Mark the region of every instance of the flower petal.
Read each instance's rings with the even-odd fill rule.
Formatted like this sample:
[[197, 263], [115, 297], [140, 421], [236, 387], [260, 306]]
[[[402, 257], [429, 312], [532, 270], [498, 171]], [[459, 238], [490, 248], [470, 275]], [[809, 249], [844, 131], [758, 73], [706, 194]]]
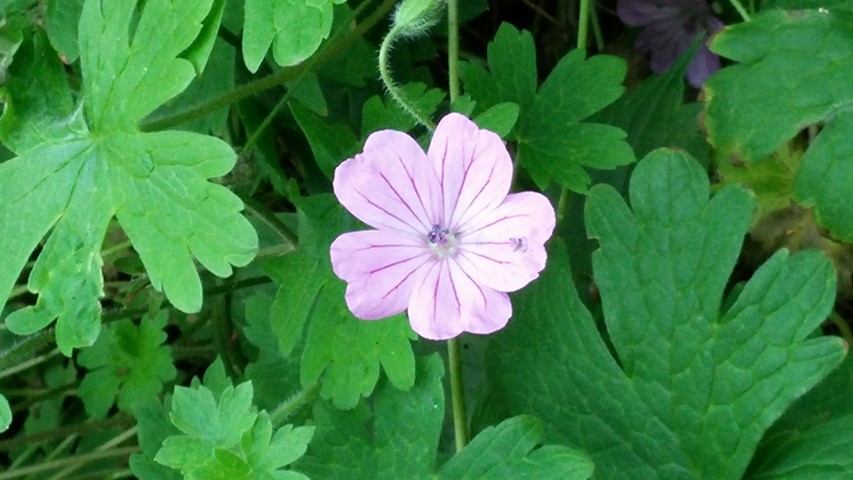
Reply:
[[472, 121], [461, 115], [452, 113], [443, 118], [436, 129], [428, 151], [428, 156], [432, 160], [442, 190], [439, 223], [452, 231], [464, 225], [468, 219], [495, 208], [503, 199], [509, 191], [512, 178], [512, 164], [508, 151], [499, 136], [492, 132], [479, 129]]
[[414, 291], [409, 306], [408, 315], [413, 329], [422, 337], [435, 340], [442, 340], [455, 337], [464, 331], [480, 334], [491, 333], [504, 327], [512, 313], [511, 304], [507, 295], [476, 283], [456, 263], [447, 261], [431, 264]]
[[510, 292], [520, 289], [536, 278], [545, 266], [547, 256], [544, 244], [552, 235], [555, 224], [555, 215], [553, 207], [545, 196], [531, 191], [508, 195], [502, 204], [490, 214], [478, 219], [472, 231], [460, 232], [459, 252], [455, 258], [461, 268], [476, 282], [501, 292]]
[[342, 234], [332, 244], [330, 250], [333, 269], [336, 275], [347, 282], [346, 301], [349, 308], [356, 317], [367, 320], [379, 319], [400, 313], [406, 309], [414, 287], [421, 279], [423, 268], [433, 262], [434, 258], [424, 244], [422, 240], [413, 235], [400, 232], [368, 230]]
[[333, 184], [335, 194], [344, 207], [360, 220], [374, 228], [413, 232], [425, 236], [433, 226], [433, 221], [437, 216], [439, 185], [432, 166], [420, 146], [409, 136], [401, 132], [385, 130], [371, 134], [365, 145], [363, 153], [345, 161], [336, 168]]

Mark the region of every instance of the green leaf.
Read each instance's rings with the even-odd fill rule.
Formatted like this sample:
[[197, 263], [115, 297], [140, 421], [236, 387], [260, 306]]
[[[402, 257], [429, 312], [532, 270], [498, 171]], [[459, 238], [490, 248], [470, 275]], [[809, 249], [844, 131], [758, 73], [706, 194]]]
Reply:
[[[140, 133], [137, 123], [164, 102], [183, 90], [195, 76], [192, 62], [180, 56], [197, 38], [214, 0], [205, 0], [191, 4], [174, 0], [147, 0], [141, 15], [136, 14], [136, 2], [85, 1], [79, 31], [84, 106], [50, 128], [49, 135], [22, 133], [15, 143], [16, 158], [0, 164], [0, 186], [7, 200], [0, 208], [0, 223], [8, 234], [0, 237], [0, 248], [8, 258], [0, 267], [0, 298], [4, 302], [29, 257], [41, 240], [51, 232], [29, 276], [28, 289], [39, 295], [36, 305], [12, 313], [5, 321], [11, 331], [20, 334], [32, 333], [57, 319], [56, 338], [60, 350], [68, 356], [73, 348], [92, 344], [97, 339], [103, 283], [100, 250], [108, 224], [114, 215], [138, 252], [153, 287], [164, 292], [173, 305], [185, 312], [199, 311], [202, 301], [201, 282], [192, 257], [217, 276], [230, 276], [233, 266], [243, 266], [252, 260], [257, 249], [257, 234], [240, 212], [243, 203], [225, 187], [206, 180], [226, 174], [235, 164], [235, 154], [228, 144], [216, 138], [184, 132]], [[30, 105], [48, 105], [55, 90], [34, 91]], [[19, 112], [19, 119], [39, 116]], [[133, 39], [129, 38], [131, 22], [135, 24]], [[40, 66], [33, 71], [49, 70], [56, 67]]]
[[626, 70], [624, 61], [615, 57], [599, 55], [586, 59], [583, 51], [572, 51], [562, 58], [537, 92], [536, 52], [532, 37], [527, 31], [520, 32], [508, 24], [503, 24], [488, 48], [489, 72], [474, 63], [463, 63], [460, 67], [460, 74], [466, 90], [481, 111], [505, 102], [518, 104], [520, 112], [513, 139], [518, 141], [518, 158], [538, 185], [544, 188], [553, 180], [562, 186], [584, 193], [591, 180], [584, 168], [611, 169], [634, 161], [633, 152], [624, 140], [625, 132], [613, 126], [582, 121], [618, 98], [624, 90], [621, 84]]
[[502, 23], [487, 49], [489, 73], [476, 63], [464, 62], [460, 63], [460, 76], [464, 83], [466, 93], [476, 100], [479, 108], [485, 110], [499, 103], [510, 101], [516, 103], [524, 112], [533, 103], [537, 85], [537, 74], [535, 45], [531, 33], [525, 30], [520, 32], [508, 23]]
[[781, 250], [758, 270], [728, 310], [720, 313], [725, 287], [740, 250], [740, 244], [750, 222], [754, 200], [740, 187], [724, 187], [709, 201], [709, 181], [700, 166], [683, 153], [657, 149], [636, 167], [630, 183], [630, 209], [611, 187], [597, 186], [591, 190], [586, 206], [587, 229], [601, 244], [593, 259], [595, 281], [600, 292], [605, 323], [619, 363], [613, 358], [592, 318], [566, 280], [571, 277], [565, 250], [554, 245], [543, 277], [515, 297], [517, 321], [495, 339], [486, 358], [493, 396], [509, 413], [522, 411], [539, 415], [550, 428], [548, 440], [564, 442], [590, 453], [601, 478], [740, 478], [765, 430], [805, 391], [812, 387], [843, 359], [844, 349], [838, 338], [808, 338], [829, 313], [834, 301], [835, 274], [829, 261], [816, 250], [791, 255]]
[[155, 318], [143, 317], [138, 327], [128, 320], [123, 320], [102, 329], [99, 337], [93, 346], [80, 352], [77, 363], [89, 370], [80, 383], [80, 395], [88, 414], [96, 418], [106, 416], [107, 411], [112, 405], [118, 392], [118, 406], [122, 411], [129, 412], [134, 404], [155, 398], [162, 390], [163, 384], [175, 378], [176, 370], [172, 362], [170, 348], [164, 344], [167, 336], [163, 330], [167, 321], [167, 311], [163, 310]]
[[310, 57], [318, 48], [320, 44], [330, 34], [333, 17], [332, 2], [325, 0], [316, 1], [302, 0], [245, 0], [245, 19], [242, 46], [245, 64], [252, 73], [256, 72], [271, 45], [276, 63], [281, 66], [295, 65]]
[[359, 478], [379, 480], [436, 478], [446, 480], [532, 478], [541, 479], [586, 479], [591, 471], [591, 464], [583, 455], [564, 447], [547, 446], [536, 450], [542, 439], [542, 426], [530, 417], [515, 418], [482, 432], [461, 452], [436, 473], [436, 457], [444, 412], [443, 366], [440, 357], [434, 355], [418, 360], [416, 382], [409, 392], [402, 392], [385, 383], [374, 394], [372, 412], [363, 403], [352, 411], [340, 411], [320, 402], [315, 409], [316, 433], [307, 453], [297, 464], [298, 468], [312, 477], [330, 480]]
[[289, 106], [296, 121], [306, 136], [317, 164], [328, 179], [333, 179], [334, 171], [337, 166], [355, 153], [358, 147], [355, 135], [346, 126], [338, 124], [331, 124], [299, 102], [290, 102]]
[[380, 366], [396, 388], [407, 390], [414, 384], [415, 363], [410, 341], [416, 337], [402, 315], [380, 321], [368, 322], [355, 318], [345, 305], [345, 284], [334, 276], [328, 254], [330, 244], [337, 235], [351, 228], [352, 220], [332, 195], [318, 195], [298, 201], [300, 248], [295, 252], [268, 262], [264, 266], [265, 272], [280, 285], [269, 316], [283, 356], [289, 356], [306, 331], [300, 366], [300, 380], [303, 388], [308, 388], [318, 381], [322, 381], [321, 396], [340, 408], [353, 408], [361, 397], [371, 395], [379, 379]]
[[166, 439], [173, 435], [179, 434], [178, 430], [172, 425], [168, 418], [168, 409], [155, 401], [136, 404], [132, 410], [138, 426], [138, 439], [142, 452], [131, 455], [129, 465], [134, 475], [141, 480], [181, 480], [181, 476], [178, 472], [154, 461], [154, 457]]
[[[162, 120], [194, 109], [213, 99], [230, 92], [234, 88], [235, 60], [236, 51], [233, 46], [220, 39], [213, 44], [211, 50], [208, 54], [210, 59], [209, 64], [200, 75], [196, 77], [182, 93], [159, 108], [145, 119], [146, 123]], [[229, 107], [223, 107], [210, 113], [179, 124], [177, 128], [204, 134], [211, 133], [221, 135], [226, 133]]]
[[[60, 139], [68, 134], [68, 128], [83, 130], [83, 126], [80, 118], [72, 115], [74, 108], [71, 91], [68, 86], [63, 66], [57, 59], [42, 31], [37, 30], [34, 36], [26, 38], [19, 48], [16, 58], [8, 70], [9, 77], [4, 87], [8, 96], [3, 115], [0, 119], [0, 138], [7, 148], [14, 151], [23, 151], [47, 141]], [[75, 124], [68, 125], [69, 120]]]
[[534, 180], [541, 187], [546, 187], [552, 179], [562, 186], [580, 192], [585, 192], [591, 180], [584, 168], [611, 169], [635, 161], [633, 151], [625, 141], [625, 132], [618, 128], [604, 124], [580, 122], [620, 97], [624, 89], [621, 84], [626, 70], [624, 61], [615, 57], [599, 55], [586, 59], [583, 51], [575, 50], [564, 56], [544, 82], [530, 110], [523, 115], [517, 134], [519, 139], [518, 158], [526, 167]]
[[[154, 459], [158, 463], [181, 471], [186, 478], [197, 479], [246, 480], [282, 478], [305, 478], [299, 473], [281, 470], [305, 453], [315, 427], [296, 427], [286, 425], [274, 431], [269, 415], [264, 410], [256, 414], [252, 399], [254, 390], [250, 381], [233, 387], [224, 376], [220, 361], [206, 371], [204, 385], [194, 379], [192, 388], [176, 387], [172, 400], [170, 416], [172, 423], [184, 434], [170, 436], [164, 440]], [[216, 392], [225, 383], [229, 383], [217, 397]]]
[[562, 446], [548, 446], [533, 450], [541, 444], [544, 437], [544, 430], [539, 420], [529, 416], [519, 416], [504, 421], [495, 427], [489, 427], [478, 434], [464, 450], [447, 462], [440, 470], [437, 478], [441, 480], [462, 479], [500, 479], [523, 478], [548, 479], [586, 479], [591, 477], [594, 466], [587, 456], [575, 450]]
[[800, 480], [811, 479], [816, 480], [830, 478], [849, 478], [853, 473], [853, 456], [849, 455], [853, 447], [853, 438], [850, 434], [853, 429], [853, 415], [847, 415], [826, 422], [802, 432], [798, 432], [776, 438], [770, 438], [759, 453], [746, 478], [752, 480], [786, 480], [791, 479]]
[[653, 75], [644, 80], [634, 91], [620, 98], [592, 118], [597, 122], [609, 124], [623, 129], [627, 135], [627, 140], [638, 157], [644, 156], [653, 150], [662, 147], [680, 147], [702, 162], [708, 157], [709, 149], [706, 139], [699, 126], [699, 116], [702, 106], [698, 103], [684, 103], [684, 74], [693, 56], [694, 51], [690, 50], [662, 75]]
[[[746, 478], [845, 478], [853, 474], [853, 466], [848, 453], [853, 445], [853, 438], [849, 434], [853, 417], [853, 404], [849, 400], [853, 390], [853, 357], [847, 356], [841, 366], [795, 403], [773, 426], [765, 436], [751, 464]], [[783, 477], [792, 471], [791, 477]]]
[[224, 11], [226, 0], [214, 0], [206, 17], [202, 22], [202, 28], [195, 40], [187, 49], [182, 52], [182, 56], [191, 62], [195, 70], [196, 74], [200, 76], [204, 70], [216, 42], [220, 26]]
[[[402, 131], [409, 131], [417, 125], [417, 121], [396, 102], [392, 99], [376, 95], [367, 99], [362, 108], [362, 122], [361, 133], [363, 138], [374, 132], [385, 129], [390, 129]], [[427, 89], [426, 85], [419, 83], [408, 83], [401, 87], [402, 96], [409, 100], [414, 106], [416, 110], [429, 117], [435, 114], [438, 107], [444, 99], [445, 92], [437, 88]]]
[[797, 174], [794, 187], [795, 195], [802, 203], [813, 206], [817, 223], [830, 230], [835, 237], [847, 241], [853, 241], [853, 204], [848, 200], [853, 192], [850, 180], [853, 176], [853, 141], [853, 110], [838, 112], [833, 120], [826, 125], [801, 159], [801, 166]]
[[473, 119], [480, 128], [495, 132], [502, 137], [506, 137], [510, 132], [516, 123], [519, 113], [519, 108], [517, 104], [510, 102], [504, 102], [493, 106]]
[[72, 63], [76, 61], [79, 56], [78, 33], [78, 26], [83, 6], [84, 0], [48, 0], [46, 5], [45, 16], [46, 30], [51, 43], [59, 54], [64, 57], [65, 62]]
[[10, 427], [12, 420], [12, 413], [10, 405], [6, 397], [0, 394], [0, 433], [6, 431]]
[[838, 9], [822, 9], [793, 12], [770, 10], [745, 23], [729, 27], [715, 37], [710, 47], [717, 53], [740, 63], [717, 72], [706, 84], [706, 123], [711, 141], [718, 149], [747, 161], [760, 161], [809, 125], [823, 123], [824, 127], [805, 155], [795, 181], [795, 192], [799, 201], [813, 206], [819, 223], [841, 240], [853, 240], [850, 203], [842, 200], [850, 184], [844, 180], [852, 173], [848, 159], [851, 152], [849, 139], [853, 134], [853, 123], [849, 110], [853, 104], [853, 86], [849, 80], [849, 73], [853, 68], [853, 11]]

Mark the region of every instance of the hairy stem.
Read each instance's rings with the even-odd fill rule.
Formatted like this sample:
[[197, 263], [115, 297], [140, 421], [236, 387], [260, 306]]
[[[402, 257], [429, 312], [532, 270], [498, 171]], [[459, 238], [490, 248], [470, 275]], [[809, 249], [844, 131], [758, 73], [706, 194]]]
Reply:
[[378, 59], [378, 64], [381, 78], [388, 92], [395, 101], [420, 124], [424, 126], [431, 131], [435, 129], [435, 124], [425, 115], [418, 111], [417, 107], [403, 94], [401, 87], [396, 83], [391, 74], [389, 63], [390, 52], [394, 44], [402, 35], [403, 26], [395, 25], [388, 33], [381, 43]]

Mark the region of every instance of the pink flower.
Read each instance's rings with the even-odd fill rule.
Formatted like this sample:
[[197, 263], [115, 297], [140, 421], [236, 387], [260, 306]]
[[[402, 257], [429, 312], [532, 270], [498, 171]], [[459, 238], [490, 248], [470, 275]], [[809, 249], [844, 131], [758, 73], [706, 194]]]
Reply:
[[336, 197], [355, 217], [375, 229], [341, 234], [331, 245], [331, 259], [335, 274], [347, 282], [346, 303], [355, 316], [367, 320], [380, 319], [408, 310], [410, 324], [420, 336], [431, 339], [450, 339], [464, 331], [481, 334], [491, 333], [505, 326], [512, 312], [507, 292], [518, 290], [536, 278], [546, 264], [545, 244], [555, 227], [555, 211], [545, 196], [531, 192], [508, 194], [514, 168], [504, 143], [496, 134], [482, 129], [460, 114], [449, 114], [439, 122], [426, 155], [414, 139], [402, 132], [385, 130], [374, 133], [366, 141], [364, 152], [342, 163], [336, 170], [333, 184]]

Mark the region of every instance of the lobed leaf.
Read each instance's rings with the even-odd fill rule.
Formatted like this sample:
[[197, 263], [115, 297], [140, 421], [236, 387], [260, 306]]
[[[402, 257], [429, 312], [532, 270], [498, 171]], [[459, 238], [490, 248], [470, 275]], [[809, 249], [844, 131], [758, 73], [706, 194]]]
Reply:
[[848, 140], [853, 134], [853, 121], [849, 111], [853, 103], [853, 90], [848, 75], [853, 68], [853, 11], [840, 8], [821, 8], [814, 10], [788, 11], [774, 10], [763, 12], [752, 21], [727, 28], [713, 39], [711, 47], [715, 52], [739, 63], [719, 71], [706, 84], [706, 124], [712, 144], [723, 151], [748, 161], [760, 161], [809, 125], [823, 124], [824, 128], [804, 156], [795, 181], [795, 194], [799, 201], [814, 207], [818, 222], [841, 240], [853, 240], [853, 226], [850, 203], [841, 200], [849, 186], [847, 180], [853, 172], [849, 158], [852, 151]]
[[[196, 74], [192, 62], [183, 57], [208, 22], [213, 0], [201, 0], [192, 4], [172, 0], [147, 0], [140, 16], [135, 16], [136, 2], [85, 1], [79, 31], [83, 92], [83, 107], [69, 112], [70, 96], [55, 60], [44, 54], [34, 56], [34, 64], [23, 63], [20, 73], [45, 73], [46, 88], [29, 91], [23, 81], [10, 85], [12, 102], [22, 109], [4, 111], [2, 137], [19, 156], [0, 165], [0, 191], [5, 202], [0, 208], [0, 222], [9, 234], [0, 238], [0, 247], [9, 257], [0, 267], [0, 297], [4, 302], [25, 263], [42, 238], [51, 232], [28, 279], [29, 290], [40, 295], [35, 305], [14, 312], [5, 320], [11, 331], [20, 334], [33, 332], [57, 320], [56, 340], [62, 352], [69, 356], [72, 348], [93, 344], [98, 335], [102, 283], [100, 250], [107, 226], [115, 215], [140, 256], [153, 285], [183, 312], [199, 311], [202, 302], [201, 283], [192, 257], [218, 276], [231, 275], [231, 265], [242, 266], [251, 261], [257, 248], [257, 234], [240, 212], [243, 203], [225, 187], [206, 180], [226, 173], [234, 166], [235, 154], [227, 143], [211, 137], [183, 132], [140, 133], [137, 124], [153, 110], [184, 89]], [[55, 101], [64, 119], [53, 114], [44, 127], [24, 121], [47, 111]]]
[[590, 193], [585, 211], [589, 236], [599, 239], [600, 249], [593, 256], [594, 273], [609, 337], [617, 358], [613, 358], [590, 315], [565, 280], [571, 278], [564, 249], [554, 247], [544, 277], [516, 297], [519, 320], [497, 337], [486, 359], [495, 397], [510, 413], [521, 411], [537, 414], [551, 427], [547, 440], [564, 442], [589, 453], [603, 478], [741, 478], [763, 434], [796, 398], [813, 386], [843, 359], [844, 349], [837, 339], [808, 337], [828, 314], [834, 300], [835, 276], [830, 262], [818, 252], [778, 253], [756, 272], [729, 309], [721, 311], [723, 294], [751, 216], [754, 200], [738, 187], [725, 187], [709, 200], [709, 183], [703, 170], [686, 154], [658, 149], [637, 165], [630, 184], [630, 209], [611, 187], [595, 186]]

